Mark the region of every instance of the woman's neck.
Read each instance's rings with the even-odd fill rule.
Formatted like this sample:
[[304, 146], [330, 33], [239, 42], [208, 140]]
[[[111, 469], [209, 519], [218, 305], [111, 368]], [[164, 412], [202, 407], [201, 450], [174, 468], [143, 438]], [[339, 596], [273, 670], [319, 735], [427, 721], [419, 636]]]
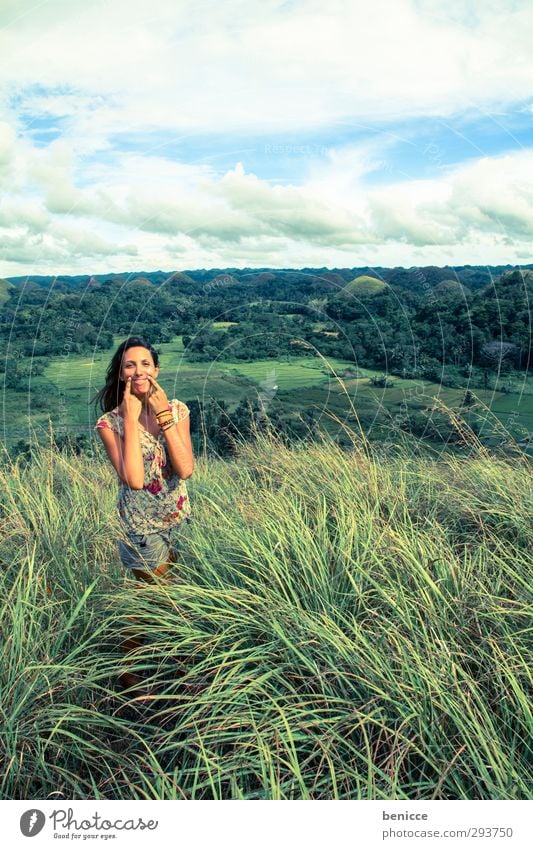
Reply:
[[152, 412], [150, 407], [148, 403], [148, 398], [144, 397], [142, 400], [142, 404], [141, 415], [144, 419], [148, 421], [152, 418]]

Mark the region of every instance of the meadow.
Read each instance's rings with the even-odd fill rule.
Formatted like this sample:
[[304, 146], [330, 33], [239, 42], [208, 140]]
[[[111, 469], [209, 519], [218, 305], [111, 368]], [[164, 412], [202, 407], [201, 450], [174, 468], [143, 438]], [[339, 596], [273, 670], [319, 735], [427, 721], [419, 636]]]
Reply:
[[[449, 387], [426, 380], [414, 380], [392, 377], [392, 386], [381, 389], [371, 384], [371, 378], [384, 377], [384, 372], [376, 369], [356, 368], [353, 362], [320, 355], [290, 356], [280, 360], [193, 362], [188, 360], [180, 335], [172, 341], [158, 346], [161, 357], [161, 382], [168, 394], [186, 401], [195, 399], [205, 404], [211, 399], [224, 400], [231, 412], [243, 397], [253, 400], [262, 395], [269, 402], [275, 401], [288, 419], [297, 419], [303, 411], [312, 409], [320, 426], [334, 436], [342, 432], [341, 420], [353, 423], [350, 406], [355, 406], [368, 438], [374, 441], [388, 440], [399, 419], [424, 414], [446, 426], [446, 419], [432, 412], [436, 397], [446, 407], [460, 411], [465, 389]], [[91, 433], [96, 417], [91, 399], [103, 385], [111, 352], [99, 352], [90, 357], [71, 354], [48, 361], [43, 374], [32, 376], [28, 392], [22, 393], [7, 388], [4, 392], [4, 426], [2, 437], [7, 445], [34, 431], [47, 432], [50, 418], [55, 429], [62, 427], [73, 433]], [[533, 432], [533, 377], [522, 374], [511, 392], [501, 390], [508, 379], [499, 380], [500, 391], [475, 387], [473, 391], [481, 406], [479, 410], [472, 410], [472, 416], [489, 442], [496, 422], [500, 422], [517, 440]], [[49, 403], [32, 404], [32, 392], [51, 383], [56, 390]], [[428, 443], [438, 447], [444, 441], [427, 432]], [[338, 378], [347, 370], [357, 370], [357, 376]], [[220, 333], [232, 322], [217, 322]], [[122, 338], [115, 337], [114, 346], [118, 345]]]
[[[469, 446], [468, 457], [413, 452], [408, 441], [385, 453], [376, 451], [356, 427], [351, 431], [352, 449], [344, 452], [326, 432], [314, 444], [285, 447], [270, 434], [257, 434], [255, 443], [239, 445], [238, 457], [229, 462], [198, 455], [195, 473], [187, 482], [195, 517], [189, 536], [183, 538], [172, 580], [140, 585], [122, 573], [117, 554], [116, 478], [99, 447], [80, 457], [58, 452], [55, 445], [36, 447], [31, 461], [3, 459], [1, 487], [0, 594], [3, 654], [1, 678], [0, 796], [4, 799], [526, 799], [531, 797], [531, 551], [533, 546], [531, 460], [517, 450], [512, 457], [493, 456], [464, 424], [456, 422]], [[127, 657], [128, 668], [145, 678], [141, 690], [124, 691], [117, 681], [126, 664], [118, 643], [133, 632], [146, 640]]]

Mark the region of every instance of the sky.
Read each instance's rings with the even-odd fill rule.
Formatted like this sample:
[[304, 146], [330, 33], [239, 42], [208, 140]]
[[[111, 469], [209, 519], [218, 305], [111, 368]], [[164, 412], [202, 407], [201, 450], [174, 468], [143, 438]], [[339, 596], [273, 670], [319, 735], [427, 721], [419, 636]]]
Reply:
[[150, 0], [0, 0], [0, 277], [236, 267], [321, 267], [525, 264], [533, 263], [533, 4], [527, 0], [320, 0]]

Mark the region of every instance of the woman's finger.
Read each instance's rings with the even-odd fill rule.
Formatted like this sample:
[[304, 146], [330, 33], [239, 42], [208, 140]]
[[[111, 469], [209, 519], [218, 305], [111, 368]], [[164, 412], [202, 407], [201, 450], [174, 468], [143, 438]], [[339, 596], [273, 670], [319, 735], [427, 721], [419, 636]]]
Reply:
[[148, 378], [152, 383], [154, 385], [156, 389], [161, 389], [161, 388], [157, 382], [154, 377], [149, 374], [147, 376]]
[[130, 394], [131, 384], [131, 377], [128, 377], [126, 383], [125, 387], [124, 394]]

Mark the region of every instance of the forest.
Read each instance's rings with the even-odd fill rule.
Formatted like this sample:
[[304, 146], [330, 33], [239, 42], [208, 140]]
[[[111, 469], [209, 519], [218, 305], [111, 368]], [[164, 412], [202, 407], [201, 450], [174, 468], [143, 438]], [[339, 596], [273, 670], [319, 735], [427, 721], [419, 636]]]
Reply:
[[[0, 366], [5, 370], [7, 385], [15, 385], [25, 375], [25, 359], [32, 358], [32, 369], [39, 368], [35, 358], [61, 356], [67, 343], [72, 354], [111, 349], [114, 334], [141, 333], [157, 344], [183, 333], [189, 358], [207, 362], [214, 357], [251, 360], [298, 353], [291, 341], [296, 336], [318, 345], [325, 355], [343, 357], [364, 366], [387, 367], [392, 373], [423, 374], [435, 367], [450, 365], [465, 368], [481, 366], [494, 370], [526, 369], [531, 367], [531, 325], [530, 298], [533, 288], [533, 270], [525, 269], [508, 270], [495, 277], [466, 267], [461, 271], [446, 269], [390, 270], [380, 278], [368, 272], [347, 280], [337, 271], [221, 271], [142, 275], [76, 278], [16, 278], [8, 282], [1, 310], [0, 339]], [[212, 330], [212, 323], [223, 319], [237, 323], [228, 329], [232, 344]], [[382, 284], [376, 291], [360, 291], [357, 282], [372, 279]], [[319, 320], [327, 325], [318, 332], [313, 325]]]

